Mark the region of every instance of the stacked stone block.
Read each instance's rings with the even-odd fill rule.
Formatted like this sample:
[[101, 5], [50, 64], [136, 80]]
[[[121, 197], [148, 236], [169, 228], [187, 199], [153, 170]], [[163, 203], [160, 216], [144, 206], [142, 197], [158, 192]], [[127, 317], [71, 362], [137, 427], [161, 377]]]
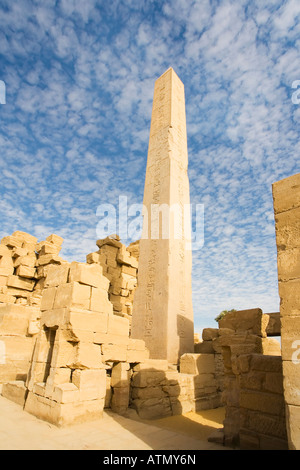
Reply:
[[263, 356], [256, 354], [239, 356], [236, 364], [239, 381], [239, 396], [240, 416], [239, 445], [242, 450], [287, 450], [288, 447], [285, 418], [285, 408], [283, 391], [282, 361], [280, 356]]
[[[272, 376], [275, 380], [274, 372], [276, 372], [276, 381], [277, 385], [283, 380], [280, 371], [281, 362], [280, 345], [275, 348], [271, 337], [272, 348], [267, 337], [268, 315], [263, 315], [261, 308], [229, 313], [219, 322], [220, 329], [218, 337], [214, 339], [214, 343], [218, 345], [222, 354], [224, 367], [224, 401], [226, 405], [226, 413], [224, 423], [224, 445], [252, 447], [259, 449], [272, 446], [267, 439], [268, 432], [266, 427], [263, 432], [263, 422], [274, 422], [274, 428], [278, 429], [278, 433], [273, 431], [274, 442], [284, 448], [285, 442], [282, 424], [284, 417], [284, 409], [277, 403], [282, 403], [283, 397], [279, 386], [274, 385], [274, 391], [269, 384]], [[268, 399], [274, 404], [274, 408], [264, 407], [264, 403], [267, 403]], [[258, 412], [261, 416], [261, 422], [258, 418], [258, 413], [254, 420], [254, 412]], [[272, 349], [272, 355], [266, 354]], [[250, 359], [254, 354], [257, 359]], [[261, 363], [261, 370], [257, 367]], [[273, 371], [275, 363], [277, 368]], [[247, 354], [248, 360], [244, 358]]]
[[170, 366], [166, 360], [149, 360], [137, 365], [133, 368], [131, 383], [131, 405], [138, 412], [139, 416], [145, 419], [152, 419], [169, 416], [218, 407], [220, 404], [215, 373], [214, 356], [203, 354], [186, 354], [181, 357], [180, 364], [180, 371]]
[[19, 402], [25, 401], [25, 410], [59, 426], [101, 417], [104, 407], [110, 407], [119, 413], [124, 413], [129, 406], [129, 391], [131, 368], [137, 363], [147, 359], [149, 354], [143, 341], [134, 340], [129, 337], [129, 320], [113, 314], [113, 307], [108, 298], [109, 280], [104, 276], [101, 265], [73, 262], [48, 267], [41, 304], [41, 326], [35, 346], [30, 370], [25, 386], [19, 382], [3, 386], [3, 396], [17, 396]]
[[86, 259], [88, 263], [99, 263], [102, 267], [104, 276], [110, 281], [109, 290], [109, 299], [113, 305], [114, 314], [128, 319], [131, 323], [134, 294], [137, 284], [138, 256], [138, 243], [132, 244], [127, 248], [120, 242], [120, 238], [116, 235], [97, 241], [98, 251], [89, 254]]
[[0, 245], [0, 303], [13, 304], [19, 304], [33, 306], [39, 306], [44, 285], [43, 280], [45, 277], [45, 270], [49, 264], [60, 264], [65, 262], [59, 255], [63, 239], [55, 234], [50, 235], [46, 240], [38, 243], [37, 238], [24, 232], [16, 231], [12, 235], [2, 238]]
[[300, 173], [273, 184], [273, 195], [276, 233], [278, 276], [280, 303], [281, 334], [285, 401], [286, 405], [287, 426], [290, 449], [300, 450], [300, 397], [299, 393], [300, 385], [300, 289]]
[[37, 244], [37, 238], [24, 232], [16, 231], [10, 236], [4, 237], [0, 244], [0, 346], [1, 350], [0, 367], [0, 383], [9, 380], [26, 380], [35, 339], [40, 327], [40, 307], [46, 272], [53, 263], [60, 264], [65, 262], [58, 255], [63, 239], [56, 235], [52, 234], [44, 241]]

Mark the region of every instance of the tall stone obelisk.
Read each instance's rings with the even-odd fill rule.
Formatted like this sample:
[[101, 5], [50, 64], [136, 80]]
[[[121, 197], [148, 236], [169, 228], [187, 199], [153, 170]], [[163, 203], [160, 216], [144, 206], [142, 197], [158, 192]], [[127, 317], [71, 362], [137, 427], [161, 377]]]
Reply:
[[188, 352], [194, 352], [194, 331], [191, 282], [192, 256], [189, 242], [191, 238], [189, 181], [187, 172], [188, 162], [184, 86], [172, 68], [169, 68], [155, 83], [143, 204], [145, 210], [143, 222], [143, 233], [140, 243], [138, 278], [138, 284], [133, 303], [132, 337], [143, 339], [150, 351], [150, 359], [166, 359], [175, 365], [181, 355]]

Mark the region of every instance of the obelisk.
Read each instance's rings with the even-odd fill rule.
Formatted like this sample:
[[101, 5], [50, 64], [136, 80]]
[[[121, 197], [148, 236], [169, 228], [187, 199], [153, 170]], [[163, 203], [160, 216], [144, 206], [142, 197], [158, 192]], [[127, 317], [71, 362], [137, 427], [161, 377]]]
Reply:
[[[194, 332], [191, 277], [192, 263], [192, 254], [190, 246], [191, 235], [189, 182], [188, 177], [188, 159], [185, 106], [184, 86], [173, 69], [169, 68], [155, 83], [148, 152], [143, 204], [144, 208], [143, 233], [140, 243], [138, 278], [138, 284], [134, 299], [131, 336], [135, 338], [143, 339], [150, 352], [150, 358], [167, 360], [176, 365], [181, 355], [188, 352], [194, 352]], [[166, 228], [166, 221], [169, 217], [169, 232]]]

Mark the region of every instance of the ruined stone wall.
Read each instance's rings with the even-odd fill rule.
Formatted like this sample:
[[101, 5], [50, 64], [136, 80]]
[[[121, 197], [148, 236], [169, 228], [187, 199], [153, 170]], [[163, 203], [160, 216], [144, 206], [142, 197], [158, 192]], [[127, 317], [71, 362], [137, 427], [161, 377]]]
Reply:
[[45, 283], [45, 278], [48, 267], [53, 264], [58, 265], [66, 263], [59, 255], [63, 239], [55, 234], [50, 235], [46, 240], [38, 243], [37, 238], [24, 232], [16, 231], [11, 236], [7, 236], [2, 239], [0, 245], [0, 379], [0, 383], [10, 380], [25, 380], [27, 375], [36, 337], [39, 331], [41, 314], [40, 309], [42, 295]]
[[41, 418], [60, 426], [101, 417], [104, 407], [110, 407], [114, 411], [121, 413], [127, 410], [129, 403], [129, 383], [124, 383], [124, 374], [130, 376], [130, 371], [135, 364], [148, 358], [149, 354], [143, 342], [129, 338], [129, 320], [113, 314], [113, 307], [108, 298], [109, 280], [103, 275], [101, 266], [97, 263], [81, 263], [73, 262], [48, 268], [41, 303], [40, 331], [37, 337], [28, 376], [26, 382], [9, 383], [3, 386], [3, 395], [11, 398], [24, 406], [25, 410]]
[[239, 445], [241, 449], [246, 450], [287, 450], [288, 448], [285, 418], [285, 409], [283, 389], [282, 361], [280, 356], [263, 356], [259, 354], [252, 354], [239, 356], [236, 363], [236, 373], [238, 377], [239, 387], [239, 403], [240, 413], [239, 436]]
[[139, 242], [133, 243], [127, 247], [121, 243], [118, 236], [114, 235], [98, 241], [96, 243], [99, 248], [99, 250], [88, 255], [86, 259], [87, 263], [99, 263], [102, 267], [104, 276], [110, 281], [109, 290], [109, 299], [113, 305], [114, 314], [127, 318], [131, 324], [134, 295], [137, 285], [137, 278], [139, 251]]
[[226, 413], [224, 423], [224, 445], [238, 446], [242, 448], [261, 449], [287, 449], [287, 444], [284, 403], [282, 383], [283, 379], [282, 372], [282, 362], [280, 346], [278, 342], [272, 338], [267, 338], [267, 331], [269, 316], [262, 313], [261, 309], [251, 309], [227, 314], [219, 323], [221, 333], [216, 340], [221, 348], [224, 366], [224, 399], [226, 407]]
[[300, 289], [300, 174], [295, 175], [273, 184], [273, 195], [275, 218], [278, 268], [278, 276], [280, 303], [281, 334], [284, 384], [284, 393], [286, 406], [287, 426], [290, 449], [300, 449], [300, 397], [299, 393], [300, 385]]
[[[3, 251], [13, 264], [21, 255], [25, 257], [8, 271], [2, 272], [7, 288], [11, 281], [9, 275], [19, 287], [12, 299], [2, 298], [13, 303], [2, 303], [1, 333], [6, 343], [5, 365], [0, 364], [1, 380], [4, 384], [2, 394], [23, 406], [26, 411], [60, 426], [100, 417], [105, 407], [123, 415], [129, 407], [134, 408], [141, 417], [156, 418], [220, 406], [214, 356], [207, 354], [187, 354], [182, 357], [179, 368], [159, 360], [150, 360], [144, 341], [130, 337], [130, 312], [127, 308], [132, 302], [137, 279], [138, 243], [131, 244], [127, 249], [115, 236], [96, 242], [100, 250], [87, 256], [87, 263], [67, 262], [58, 256], [62, 241], [60, 237], [52, 235], [44, 242], [32, 241], [30, 254], [21, 251], [20, 232], [17, 238], [16, 234], [3, 240]], [[24, 273], [31, 276], [30, 291], [24, 279]], [[12, 337], [14, 342], [14, 351], [8, 351]], [[31, 236], [22, 232], [23, 242]], [[24, 267], [22, 272], [14, 270], [19, 266]], [[18, 364], [17, 357], [22, 358], [22, 364]]]
[[213, 355], [203, 354], [192, 354], [188, 353], [181, 356], [179, 370], [173, 367], [165, 360], [148, 360], [141, 364], [137, 364], [133, 369], [131, 381], [131, 405], [138, 413], [142, 418], [149, 419], [158, 418], [186, 413], [193, 411], [216, 408], [220, 406], [220, 397], [217, 390], [217, 383], [214, 359]]

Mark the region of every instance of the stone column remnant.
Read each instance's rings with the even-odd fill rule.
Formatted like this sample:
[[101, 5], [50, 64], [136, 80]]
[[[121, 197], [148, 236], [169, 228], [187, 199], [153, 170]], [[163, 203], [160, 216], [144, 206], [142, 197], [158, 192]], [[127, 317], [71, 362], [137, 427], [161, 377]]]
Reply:
[[175, 365], [182, 354], [194, 351], [194, 335], [191, 278], [192, 263], [189, 183], [187, 171], [188, 163], [184, 85], [171, 67], [155, 83], [144, 195], [143, 235], [140, 244], [138, 283], [133, 306], [132, 337], [143, 339], [153, 359], [164, 359]]

